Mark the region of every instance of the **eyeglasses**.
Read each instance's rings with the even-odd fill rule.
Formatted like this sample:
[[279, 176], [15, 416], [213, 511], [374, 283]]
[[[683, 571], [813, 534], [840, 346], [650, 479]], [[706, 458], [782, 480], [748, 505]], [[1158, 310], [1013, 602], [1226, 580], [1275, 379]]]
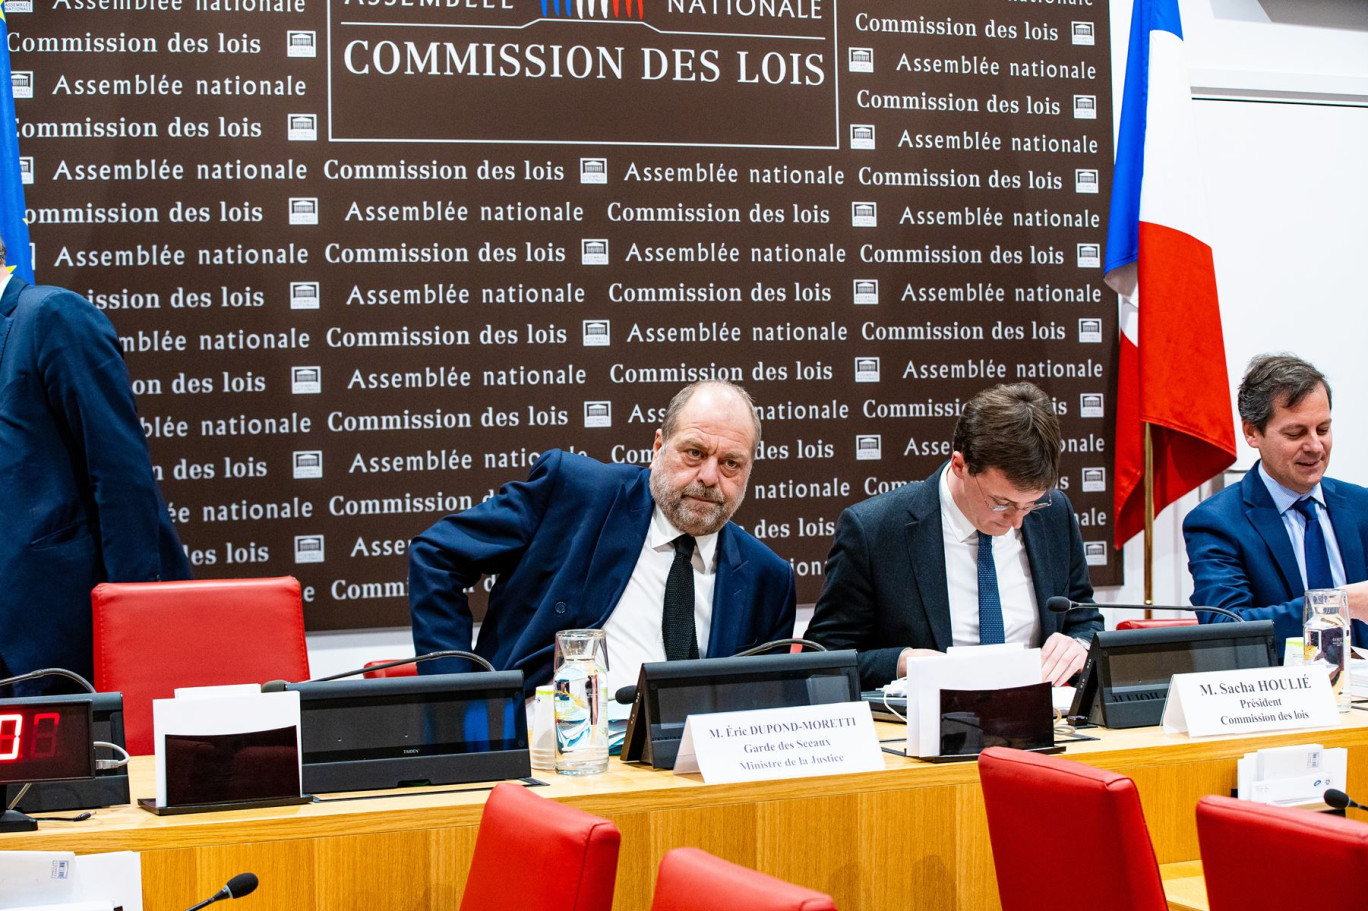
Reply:
[[1011, 501], [1001, 502], [1001, 498], [990, 497], [982, 490], [981, 483], [975, 475], [970, 475], [973, 477], [986, 506], [993, 514], [1004, 514], [1010, 512], [1015, 512], [1025, 514], [1037, 509], [1048, 507], [1052, 504], [1052, 496], [1048, 493], [1040, 499], [1029, 504], [1021, 505]]

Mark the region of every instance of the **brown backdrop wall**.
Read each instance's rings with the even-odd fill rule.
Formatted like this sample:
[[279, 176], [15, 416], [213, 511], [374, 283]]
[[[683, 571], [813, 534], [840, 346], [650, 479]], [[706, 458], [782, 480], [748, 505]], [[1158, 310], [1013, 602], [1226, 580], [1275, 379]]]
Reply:
[[539, 451], [563, 445], [605, 460], [644, 463], [667, 398], [689, 380], [722, 375], [745, 383], [763, 409], [764, 439], [740, 521], [796, 566], [800, 601], [815, 601], [836, 516], [847, 504], [930, 473], [946, 456], [960, 403], [989, 383], [1031, 379], [1054, 396], [1067, 437], [1063, 486], [1077, 507], [1096, 585], [1120, 582], [1119, 560], [1109, 546], [1116, 310], [1100, 274], [1112, 153], [1107, 8], [1086, 3], [983, 0], [905, 4], [819, 0], [552, 1], [80, 0], [8, 3], [21, 154], [33, 160], [27, 198], [38, 281], [73, 288], [101, 307], [119, 329], [162, 484], [199, 577], [294, 574], [305, 584], [310, 629], [406, 625], [406, 541], [444, 514], [473, 504], [527, 471]]

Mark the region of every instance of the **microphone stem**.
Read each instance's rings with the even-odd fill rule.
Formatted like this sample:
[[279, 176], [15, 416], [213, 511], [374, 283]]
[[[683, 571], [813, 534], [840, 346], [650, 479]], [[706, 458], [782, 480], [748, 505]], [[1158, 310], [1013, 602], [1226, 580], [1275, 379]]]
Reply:
[[209, 905], [229, 896], [228, 890], [225, 887], [213, 896], [191, 907], [186, 911], [199, 911]]

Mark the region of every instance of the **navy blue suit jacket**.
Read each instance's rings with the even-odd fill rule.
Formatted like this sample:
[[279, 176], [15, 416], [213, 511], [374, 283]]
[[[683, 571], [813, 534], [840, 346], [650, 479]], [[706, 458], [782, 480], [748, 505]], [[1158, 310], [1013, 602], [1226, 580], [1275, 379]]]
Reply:
[[[927, 481], [910, 483], [847, 508], [839, 518], [833, 547], [826, 563], [826, 581], [805, 636], [832, 649], [857, 648], [862, 686], [869, 690], [895, 679], [898, 658], [904, 647], [945, 650], [953, 644], [939, 489], [940, 468]], [[1060, 491], [1053, 491], [1051, 507], [1031, 511], [1021, 525], [1041, 624], [1042, 641], [1056, 631], [1085, 640], [1104, 625], [1096, 609], [1056, 613], [1046, 610], [1047, 600], [1055, 595], [1090, 603], [1093, 594], [1079, 531], [1070, 502]]]
[[[1303, 605], [1305, 588], [1290, 538], [1255, 464], [1237, 486], [1228, 487], [1201, 503], [1186, 516], [1183, 525], [1189, 568], [1195, 583], [1192, 605], [1224, 607], [1249, 620], [1273, 619], [1279, 655], [1286, 639], [1303, 635]], [[1368, 579], [1368, 488], [1323, 477], [1322, 490], [1349, 584]], [[1353, 624], [1353, 641], [1368, 646], [1368, 626], [1357, 620]], [[1204, 623], [1229, 619], [1219, 615], [1199, 614]]]
[[[646, 537], [654, 504], [649, 488], [649, 470], [637, 466], [608, 464], [554, 449], [539, 457], [527, 481], [505, 484], [495, 497], [461, 513], [448, 515], [411, 542], [409, 580], [414, 642], [418, 653], [447, 649], [471, 649], [472, 618], [465, 589], [478, 583], [482, 575], [497, 575], [475, 651], [499, 669], [523, 669], [528, 691], [551, 678], [555, 632], [568, 628], [601, 628], [624, 591]], [[705, 657], [726, 657], [763, 642], [792, 636], [795, 613], [795, 588], [791, 566], [732, 522], [719, 533], [713, 616]], [[426, 674], [470, 669], [468, 661], [438, 660], [418, 665]]]
[[[60, 288], [33, 286], [12, 275], [0, 299], [0, 517], [0, 657], [14, 674], [48, 666], [68, 668], [88, 677], [93, 673], [90, 591], [101, 581], [148, 581], [189, 578], [189, 568], [157, 486], [116, 334], [108, 319], [80, 296]], [[45, 687], [36, 680], [25, 692], [37, 692]]]

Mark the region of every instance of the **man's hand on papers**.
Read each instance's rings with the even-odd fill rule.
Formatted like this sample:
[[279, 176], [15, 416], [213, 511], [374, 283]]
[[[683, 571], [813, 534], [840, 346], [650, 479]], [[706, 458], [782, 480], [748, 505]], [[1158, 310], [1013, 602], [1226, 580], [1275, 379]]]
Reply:
[[1041, 647], [1042, 680], [1049, 682], [1054, 686], [1060, 686], [1068, 682], [1083, 666], [1086, 660], [1087, 648], [1085, 644], [1078, 640], [1061, 633], [1052, 633]]
[[943, 656], [944, 653], [934, 649], [916, 648], [905, 648], [899, 655], [897, 674], [899, 678], [907, 676], [907, 663], [910, 658], [918, 657], [937, 656]]

